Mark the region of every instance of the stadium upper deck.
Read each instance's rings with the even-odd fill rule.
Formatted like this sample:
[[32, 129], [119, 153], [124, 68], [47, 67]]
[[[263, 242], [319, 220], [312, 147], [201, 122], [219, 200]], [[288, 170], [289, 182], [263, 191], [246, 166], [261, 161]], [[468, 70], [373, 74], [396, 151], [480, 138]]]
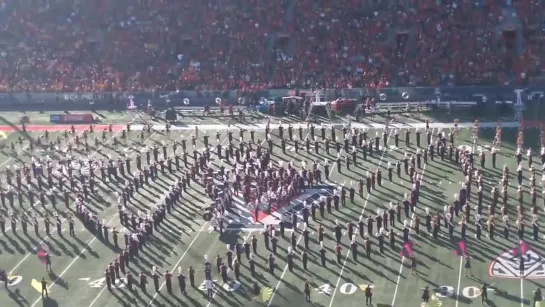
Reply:
[[169, 0], [112, 1], [108, 0], [87, 0], [25, 1], [3, 0], [0, 14], [3, 18], [0, 37], [3, 47], [0, 63], [0, 91], [109, 91], [163, 88], [194, 89], [242, 89], [284, 87], [289, 84], [303, 88], [322, 82], [324, 87], [345, 87], [405, 85], [472, 84], [536, 81], [540, 77], [542, 62], [537, 52], [544, 45], [541, 39], [544, 5], [542, 1], [519, 1], [508, 7], [505, 0], [456, 1], [405, 0], [393, 1], [354, 0], [325, 1], [313, 0], [283, 0], [278, 2], [258, 0], [187, 0], [182, 2]]

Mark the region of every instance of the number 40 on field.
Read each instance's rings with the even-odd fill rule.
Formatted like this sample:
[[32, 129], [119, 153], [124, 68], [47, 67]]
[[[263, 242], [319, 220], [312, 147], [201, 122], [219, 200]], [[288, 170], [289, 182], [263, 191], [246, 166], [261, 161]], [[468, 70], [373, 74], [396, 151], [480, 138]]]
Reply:
[[[359, 288], [361, 291], [365, 291], [367, 284], [362, 284], [358, 286], [352, 283], [343, 283], [339, 288], [339, 292], [342, 294], [346, 295], [350, 295], [356, 293]], [[327, 294], [327, 295], [331, 294], [332, 290], [332, 286], [329, 284], [324, 284], [315, 289], [318, 293], [319, 294]], [[370, 285], [370, 288], [374, 289], [374, 285]]]

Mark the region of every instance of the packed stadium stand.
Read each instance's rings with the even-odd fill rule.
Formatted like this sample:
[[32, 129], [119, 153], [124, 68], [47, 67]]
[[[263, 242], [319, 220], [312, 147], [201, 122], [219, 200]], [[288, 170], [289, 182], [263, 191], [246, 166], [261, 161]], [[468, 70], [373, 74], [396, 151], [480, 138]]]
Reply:
[[276, 1], [256, 0], [137, 0], [2, 0], [0, 8], [1, 25], [0, 92], [37, 91], [119, 91], [188, 89], [207, 90], [283, 88], [288, 87], [306, 88], [319, 84], [325, 88], [488, 84], [517, 84], [542, 81], [542, 58], [545, 5], [543, 1], [479, 0], [474, 1], [428, 0], [287, 0]]

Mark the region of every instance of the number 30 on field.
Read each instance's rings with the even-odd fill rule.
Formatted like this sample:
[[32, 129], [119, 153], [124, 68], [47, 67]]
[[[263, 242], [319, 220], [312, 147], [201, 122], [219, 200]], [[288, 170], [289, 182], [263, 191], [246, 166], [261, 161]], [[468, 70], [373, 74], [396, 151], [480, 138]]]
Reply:
[[[443, 298], [450, 297], [454, 296], [454, 288], [450, 286], [441, 286], [435, 289], [435, 295], [438, 297]], [[462, 289], [462, 292], [461, 292], [463, 296], [469, 299], [474, 299], [480, 296], [481, 292], [482, 291], [478, 288], [473, 286], [469, 286]], [[489, 287], [489, 291], [494, 291], [494, 289], [490, 288]]]

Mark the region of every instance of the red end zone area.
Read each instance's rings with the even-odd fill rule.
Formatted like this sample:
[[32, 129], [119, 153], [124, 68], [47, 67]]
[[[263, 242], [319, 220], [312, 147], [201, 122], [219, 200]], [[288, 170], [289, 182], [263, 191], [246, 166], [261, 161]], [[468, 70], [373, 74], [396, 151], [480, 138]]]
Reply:
[[[24, 128], [24, 130], [22, 126], [0, 126], [0, 131], [9, 132], [27, 131], [34, 132], [43, 132], [47, 131], [52, 132], [61, 132], [66, 130], [70, 130], [73, 126], [76, 131], [80, 131], [89, 130], [91, 125], [81, 125], [83, 124], [75, 125], [70, 125], [29, 125]], [[92, 125], [95, 130], [99, 131], [103, 130], [108, 129], [109, 125], [103, 124], [97, 125]], [[116, 131], [115, 132], [123, 130], [127, 126], [123, 125], [111, 125], [112, 131]]]

